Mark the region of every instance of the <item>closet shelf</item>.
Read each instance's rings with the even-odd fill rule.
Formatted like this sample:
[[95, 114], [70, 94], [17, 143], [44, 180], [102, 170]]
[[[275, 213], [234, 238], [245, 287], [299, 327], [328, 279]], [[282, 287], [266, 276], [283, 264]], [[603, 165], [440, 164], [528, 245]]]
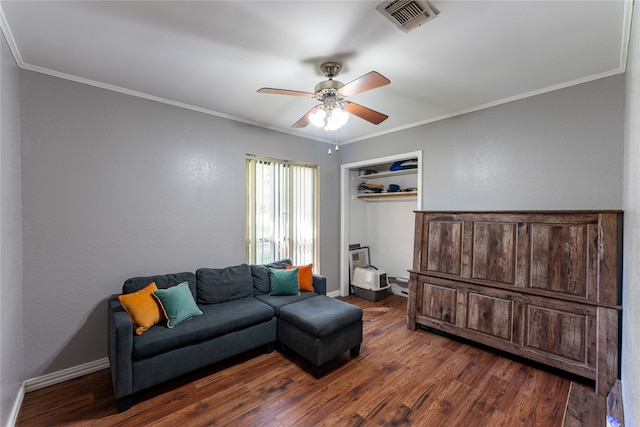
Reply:
[[408, 191], [406, 192], [398, 192], [376, 193], [370, 193], [358, 194], [357, 197], [358, 199], [362, 199], [366, 201], [387, 200], [392, 199], [400, 199], [409, 200], [417, 198], [417, 191]]
[[387, 171], [364, 175], [359, 175], [358, 178], [365, 181], [371, 179], [383, 178], [387, 177], [404, 175], [417, 174], [418, 168], [413, 168], [411, 169], [407, 169], [395, 171]]

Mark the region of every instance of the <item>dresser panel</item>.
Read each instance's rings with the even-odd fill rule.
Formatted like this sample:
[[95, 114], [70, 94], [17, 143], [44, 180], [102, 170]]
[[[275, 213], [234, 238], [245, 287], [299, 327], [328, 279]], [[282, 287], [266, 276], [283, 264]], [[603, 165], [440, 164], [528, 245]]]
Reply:
[[449, 221], [430, 221], [427, 230], [426, 242], [427, 251], [425, 251], [426, 261], [421, 264], [426, 266], [425, 270], [454, 275], [460, 275], [462, 262], [462, 233], [463, 225], [461, 222]]
[[588, 331], [587, 316], [573, 313], [559, 311], [537, 306], [530, 305], [528, 316], [528, 347], [544, 351], [574, 361], [587, 364], [587, 346], [588, 332], [595, 333], [595, 331]]
[[513, 320], [512, 322], [513, 301], [508, 299], [492, 297], [469, 292], [468, 303], [467, 328], [473, 330], [487, 334], [504, 340], [511, 341]]
[[587, 269], [589, 265], [588, 230], [587, 225], [556, 225], [534, 224], [531, 227], [531, 245], [532, 249], [531, 266], [531, 280], [530, 287], [573, 295], [587, 297], [587, 280], [588, 274]]
[[446, 287], [433, 285], [424, 281], [423, 286], [423, 295], [420, 313], [425, 316], [452, 324], [456, 324], [456, 313], [457, 299], [456, 290]]
[[489, 280], [495, 282], [507, 284], [514, 284], [515, 279], [516, 261], [516, 224], [511, 223], [474, 222], [473, 233], [473, 258], [472, 277], [476, 279]]

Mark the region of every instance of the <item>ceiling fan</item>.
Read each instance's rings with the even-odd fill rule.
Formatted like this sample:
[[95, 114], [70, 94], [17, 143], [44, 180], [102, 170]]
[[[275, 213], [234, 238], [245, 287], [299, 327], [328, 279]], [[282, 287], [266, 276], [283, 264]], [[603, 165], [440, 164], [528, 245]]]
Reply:
[[260, 88], [257, 93], [277, 94], [313, 98], [321, 102], [309, 111], [291, 127], [296, 128], [302, 128], [311, 123], [326, 130], [334, 130], [345, 124], [348, 118], [348, 112], [376, 125], [387, 119], [387, 115], [381, 113], [345, 99], [350, 96], [389, 84], [390, 80], [375, 71], [370, 72], [346, 84], [333, 79], [338, 75], [342, 67], [341, 63], [333, 62], [324, 62], [320, 68], [327, 80], [319, 83], [315, 86], [314, 93], [290, 90], [270, 88]]

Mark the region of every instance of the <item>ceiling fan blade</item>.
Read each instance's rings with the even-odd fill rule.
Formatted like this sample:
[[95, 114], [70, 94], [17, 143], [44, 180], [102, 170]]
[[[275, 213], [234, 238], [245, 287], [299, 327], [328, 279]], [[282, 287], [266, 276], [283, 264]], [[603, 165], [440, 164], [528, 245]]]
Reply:
[[273, 94], [284, 95], [297, 96], [309, 98], [314, 98], [315, 94], [307, 92], [289, 90], [272, 88], [262, 88], [257, 91], [259, 93]]
[[309, 117], [309, 115], [315, 113], [319, 108], [319, 106], [316, 106], [309, 111], [303, 116], [295, 123], [292, 126], [292, 128], [303, 128], [307, 126], [310, 122]]
[[350, 113], [363, 119], [371, 123], [376, 125], [387, 119], [388, 117], [387, 115], [380, 113], [376, 111], [355, 103], [347, 101], [343, 101], [342, 104], [344, 109]]
[[373, 89], [389, 84], [390, 80], [375, 71], [372, 71], [354, 80], [337, 90], [337, 92], [346, 97], [350, 96]]

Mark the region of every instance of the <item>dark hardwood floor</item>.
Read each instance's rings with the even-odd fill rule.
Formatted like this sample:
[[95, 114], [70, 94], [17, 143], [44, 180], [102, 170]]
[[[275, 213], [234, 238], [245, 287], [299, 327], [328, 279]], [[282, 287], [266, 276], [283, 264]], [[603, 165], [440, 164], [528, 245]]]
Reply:
[[24, 397], [17, 426], [193, 426], [216, 425], [243, 426], [345, 426], [371, 425], [392, 426], [561, 426], [570, 385], [570, 380], [424, 330], [410, 331], [405, 327], [406, 298], [393, 295], [374, 303], [353, 296], [343, 299], [364, 308], [364, 339], [360, 355], [351, 359], [348, 352], [328, 365], [326, 374], [320, 379], [315, 378], [308, 363], [294, 354], [275, 351], [270, 354], [254, 352], [197, 372], [135, 396], [130, 410], [120, 414], [116, 411], [109, 371], [103, 370], [60, 384], [31, 392]]

